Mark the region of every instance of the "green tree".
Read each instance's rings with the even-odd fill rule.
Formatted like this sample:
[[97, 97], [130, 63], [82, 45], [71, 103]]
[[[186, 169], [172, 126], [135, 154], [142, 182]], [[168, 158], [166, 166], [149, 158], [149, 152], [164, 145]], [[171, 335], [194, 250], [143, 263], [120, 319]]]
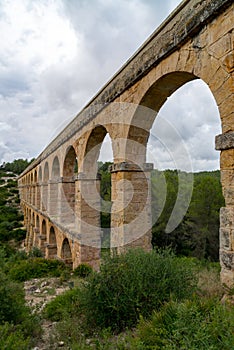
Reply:
[[199, 258], [209, 258], [214, 261], [218, 260], [219, 248], [219, 213], [220, 207], [224, 205], [224, 199], [222, 193], [221, 185], [219, 179], [210, 175], [202, 175], [197, 177], [191, 203], [186, 217], [187, 225], [191, 234], [193, 243], [193, 247], [192, 247], [194, 255]]
[[19, 174], [23, 172], [27, 167], [34, 159], [33, 159], [30, 161], [29, 161], [26, 159], [17, 159], [12, 162], [3, 163], [0, 167], [0, 170], [3, 171], [9, 171], [19, 175]]
[[[152, 212], [159, 214], [162, 206], [164, 204], [163, 209], [157, 221], [153, 224], [152, 233], [153, 233], [152, 242], [153, 246], [165, 248], [170, 245], [178, 255], [195, 256], [199, 258], [208, 258], [214, 261], [218, 260], [219, 240], [219, 208], [224, 205], [224, 201], [220, 181], [220, 171], [209, 172], [205, 172], [194, 174], [194, 185], [192, 198], [188, 210], [180, 224], [170, 233], [166, 232], [166, 226], [170, 217], [178, 195], [178, 176], [176, 171], [168, 170], [164, 172], [153, 173], [152, 182]], [[184, 173], [180, 174], [180, 184], [183, 188], [183, 192], [186, 196], [189, 189], [188, 184], [189, 174]], [[166, 199], [164, 203], [163, 198], [165, 199], [163, 176], [166, 182]]]

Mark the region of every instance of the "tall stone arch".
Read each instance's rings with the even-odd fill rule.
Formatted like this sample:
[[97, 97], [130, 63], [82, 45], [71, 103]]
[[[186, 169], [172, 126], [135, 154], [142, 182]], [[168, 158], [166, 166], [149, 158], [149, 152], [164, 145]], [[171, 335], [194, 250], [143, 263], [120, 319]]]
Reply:
[[61, 222], [65, 225], [71, 227], [73, 230], [75, 227], [75, 182], [78, 170], [77, 155], [75, 150], [73, 146], [69, 146], [66, 151], [66, 152], [63, 164], [62, 177], [61, 200]]
[[43, 211], [47, 211], [48, 209], [48, 191], [49, 173], [49, 165], [47, 161], [46, 161], [44, 165], [43, 174], [42, 194], [42, 209]]
[[55, 218], [57, 221], [60, 213], [59, 210], [59, 184], [61, 180], [60, 173], [60, 165], [59, 161], [58, 156], [55, 156], [52, 164], [51, 179], [49, 183], [49, 210], [51, 217]]

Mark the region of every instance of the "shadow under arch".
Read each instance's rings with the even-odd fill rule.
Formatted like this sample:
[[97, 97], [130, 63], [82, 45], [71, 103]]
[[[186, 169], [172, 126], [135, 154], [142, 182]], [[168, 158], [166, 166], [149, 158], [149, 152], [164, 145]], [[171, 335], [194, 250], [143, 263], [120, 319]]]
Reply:
[[69, 146], [66, 151], [65, 159], [63, 163], [62, 178], [62, 186], [61, 209], [61, 217], [60, 217], [62, 224], [67, 225], [74, 225], [75, 219], [75, 181], [77, 176], [78, 168], [77, 156], [75, 150], [73, 146]]
[[107, 129], [102, 125], [98, 125], [94, 127], [94, 128], [90, 133], [89, 137], [88, 137], [85, 149], [83, 162], [82, 163], [82, 169], [84, 174], [88, 174], [86, 175], [91, 178], [95, 178], [97, 174], [98, 170], [98, 164], [97, 162], [99, 157], [102, 144], [104, 140], [104, 139], [108, 133]]
[[67, 238], [64, 238], [64, 239], [62, 243], [61, 252], [61, 257], [64, 262], [69, 265], [72, 265], [73, 261], [72, 263], [72, 255], [71, 248], [69, 242]]
[[52, 259], [56, 258], [57, 256], [57, 242], [55, 230], [53, 226], [51, 226], [50, 229], [48, 239], [48, 243], [46, 245], [46, 257]]
[[48, 191], [49, 173], [49, 166], [47, 160], [44, 166], [43, 175], [42, 193], [42, 211], [47, 211], [48, 209]]
[[59, 192], [58, 190], [60, 178], [60, 165], [59, 160], [57, 156], [55, 156], [52, 164], [52, 168], [50, 186], [50, 215], [53, 217], [57, 218], [59, 213], [58, 212], [58, 198]]

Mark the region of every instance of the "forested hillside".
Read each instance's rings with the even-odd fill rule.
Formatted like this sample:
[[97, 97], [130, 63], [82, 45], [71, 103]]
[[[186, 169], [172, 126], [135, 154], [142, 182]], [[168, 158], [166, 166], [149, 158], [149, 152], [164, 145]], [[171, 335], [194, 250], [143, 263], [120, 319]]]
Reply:
[[[166, 200], [161, 214], [153, 226], [153, 238], [152, 240], [153, 246], [163, 247], [171, 246], [178, 255], [193, 256], [201, 259], [204, 258], [213, 261], [218, 261], [219, 251], [219, 212], [224, 203], [220, 181], [220, 171], [193, 173], [193, 188], [191, 201], [183, 219], [177, 228], [168, 234], [165, 229], [178, 196], [178, 171], [167, 170], [163, 172], [154, 171], [152, 175], [152, 212], [155, 213], [160, 205], [158, 205], [162, 196], [161, 193], [163, 187], [162, 180], [166, 182], [167, 187], [166, 196]], [[182, 193], [186, 196], [186, 187], [190, 182], [191, 174], [184, 173], [180, 174], [180, 185], [182, 188]]]

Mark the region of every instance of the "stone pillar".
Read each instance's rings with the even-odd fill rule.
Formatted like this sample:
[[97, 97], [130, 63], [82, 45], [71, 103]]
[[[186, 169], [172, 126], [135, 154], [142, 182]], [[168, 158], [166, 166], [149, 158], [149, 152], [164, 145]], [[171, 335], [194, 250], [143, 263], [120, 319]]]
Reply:
[[28, 185], [26, 185], [26, 202], [29, 203], [30, 203], [30, 186]]
[[45, 256], [45, 250], [46, 246], [45, 248], [46, 239], [46, 235], [42, 234], [39, 234], [38, 237], [38, 247], [41, 251], [43, 256]]
[[62, 225], [67, 227], [71, 229], [74, 229], [75, 225], [75, 212], [74, 214], [75, 208], [75, 179], [69, 177], [66, 178], [61, 178], [58, 185], [59, 187], [58, 203], [59, 220]]
[[34, 226], [32, 222], [30, 222], [29, 227], [29, 231], [27, 245], [28, 251], [30, 251], [33, 245], [34, 233]]
[[28, 215], [25, 213], [27, 213], [27, 209], [25, 209], [24, 220], [24, 225], [26, 229], [26, 234], [25, 243], [26, 251], [28, 251], [29, 244], [30, 230], [30, 223]]
[[38, 247], [39, 244], [38, 239], [39, 232], [39, 228], [35, 227], [34, 226], [33, 233], [34, 231], [33, 240], [33, 245], [34, 247]]
[[150, 174], [154, 164], [146, 163], [141, 167], [135, 164], [124, 162], [121, 163], [113, 164], [110, 169], [112, 176], [112, 199], [111, 222], [111, 249], [116, 251], [119, 253], [127, 248], [140, 247], [147, 251], [151, 250], [151, 229], [152, 225], [151, 208], [151, 183]]
[[87, 263], [93, 267], [94, 269], [98, 269], [100, 261], [101, 238], [100, 215], [101, 206], [100, 203], [100, 178], [92, 178], [88, 175], [84, 173], [79, 173], [76, 182], [76, 191], [75, 214], [76, 229], [79, 246], [79, 255], [74, 263], [74, 267], [80, 263]]
[[55, 220], [59, 223], [63, 223], [62, 216], [62, 207], [64, 198], [63, 193], [63, 179], [64, 178], [60, 177], [57, 182], [57, 189], [58, 193], [57, 204], [57, 220]]
[[48, 208], [48, 183], [42, 183], [41, 186], [41, 195], [42, 193], [41, 200], [41, 209], [43, 212], [47, 212]]
[[58, 190], [58, 186], [59, 180], [50, 180], [48, 186], [48, 210], [50, 217], [54, 220], [56, 220], [58, 217], [58, 205], [59, 201]]
[[221, 151], [220, 161], [221, 173], [221, 180], [223, 193], [225, 200], [225, 207], [221, 208], [220, 213], [220, 253], [221, 275], [221, 281], [230, 287], [233, 287], [234, 279], [234, 130], [226, 133], [216, 136], [216, 149]]
[[34, 207], [35, 205], [35, 200], [36, 186], [37, 185], [33, 184], [31, 186], [31, 203]]
[[53, 259], [57, 257], [57, 245], [56, 243], [50, 244], [52, 243], [46, 243], [44, 244], [45, 248], [45, 258], [49, 259]]
[[41, 208], [41, 187], [39, 183], [36, 183], [36, 197], [35, 204], [36, 208], [40, 210]]

